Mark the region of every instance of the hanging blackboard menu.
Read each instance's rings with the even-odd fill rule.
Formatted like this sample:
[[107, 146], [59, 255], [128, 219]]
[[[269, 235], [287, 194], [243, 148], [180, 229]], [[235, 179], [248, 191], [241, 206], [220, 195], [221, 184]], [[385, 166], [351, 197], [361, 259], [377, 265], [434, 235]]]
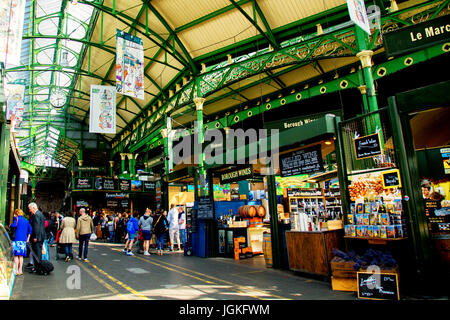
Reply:
[[356, 138], [353, 140], [356, 158], [357, 160], [376, 156], [382, 154], [382, 151], [380, 143], [380, 137], [378, 131], [377, 133], [361, 137]]
[[382, 181], [383, 187], [384, 189], [395, 188], [401, 187], [401, 182], [400, 177], [399, 170], [389, 170], [381, 173], [382, 177]]
[[357, 282], [358, 298], [366, 299], [385, 300], [400, 300], [399, 296], [398, 281], [397, 274], [393, 273], [381, 273], [361, 272], [357, 272]]
[[197, 218], [200, 219], [212, 219], [214, 218], [213, 213], [213, 203], [210, 198], [211, 197], [199, 197], [198, 204]]
[[119, 190], [122, 191], [130, 191], [131, 189], [131, 182], [130, 180], [120, 179], [119, 182]]
[[280, 156], [280, 172], [282, 177], [287, 177], [295, 175], [305, 174], [312, 173], [324, 170], [323, 165], [321, 149], [321, 145], [317, 145], [312, 147], [293, 152], [286, 155]]
[[117, 184], [117, 180], [110, 178], [103, 178], [103, 189], [106, 190], [118, 190]]
[[91, 178], [75, 178], [75, 180], [74, 189], [79, 190], [88, 190], [93, 189], [92, 180]]

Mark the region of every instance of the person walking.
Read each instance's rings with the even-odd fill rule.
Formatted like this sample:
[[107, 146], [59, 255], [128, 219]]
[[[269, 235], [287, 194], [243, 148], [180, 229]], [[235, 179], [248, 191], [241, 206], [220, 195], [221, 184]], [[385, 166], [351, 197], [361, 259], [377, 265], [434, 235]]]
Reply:
[[112, 215], [108, 216], [108, 226], [109, 238], [109, 242], [113, 242], [115, 231], [115, 215]]
[[32, 232], [32, 228], [28, 220], [23, 217], [23, 211], [20, 209], [16, 209], [14, 212], [14, 220], [10, 228], [16, 228], [14, 239], [12, 239], [12, 246], [14, 258], [14, 262], [16, 271], [16, 275], [23, 275], [23, 258], [27, 253], [26, 243], [28, 243]]
[[[79, 248], [78, 255], [77, 259], [80, 260], [87, 261], [88, 249], [89, 242], [91, 234], [94, 232], [94, 227], [93, 222], [91, 217], [86, 213], [84, 208], [80, 208], [80, 216], [77, 222], [76, 231], [77, 236], [79, 241]], [[83, 249], [84, 246], [84, 251]]]
[[48, 212], [43, 212], [43, 214], [45, 218], [45, 222], [44, 222], [46, 237], [43, 244], [42, 253], [42, 260], [50, 261], [49, 243], [53, 235], [52, 236], [51, 227], [51, 220], [50, 213]]
[[173, 252], [174, 248], [175, 240], [177, 243], [179, 252], [181, 250], [179, 232], [179, 221], [178, 216], [179, 212], [177, 208], [176, 208], [173, 203], [169, 212], [167, 216], [167, 218], [169, 225], [170, 250]]
[[[32, 231], [30, 238], [32, 243], [32, 249], [40, 262], [42, 259], [42, 249], [45, 238], [46, 240], [45, 223], [45, 218], [42, 212], [38, 208], [37, 203], [31, 202], [28, 206], [29, 210], [31, 214], [30, 223]], [[37, 273], [41, 272], [38, 262], [31, 271]]]
[[52, 238], [50, 239], [49, 246], [52, 247], [53, 247], [53, 242], [54, 242], [58, 231], [60, 227], [62, 221], [62, 217], [61, 217], [59, 212], [55, 212], [52, 216], [51, 221], [51, 228]]
[[131, 250], [135, 239], [136, 239], [136, 235], [139, 229], [138, 222], [137, 218], [135, 217], [139, 215], [135, 212], [130, 218], [127, 223], [127, 232], [128, 238], [125, 244], [125, 248], [123, 249], [123, 253], [125, 253], [129, 256], [133, 256], [134, 255]]
[[149, 256], [150, 254], [149, 252], [150, 242], [152, 235], [152, 229], [153, 219], [151, 216], [151, 209], [147, 208], [146, 209], [145, 213], [139, 220], [138, 226], [142, 229], [143, 242], [144, 240], [143, 245], [144, 255]]
[[61, 224], [61, 229], [62, 231], [60, 237], [60, 243], [65, 245], [65, 252], [66, 256], [65, 261], [67, 262], [73, 259], [72, 246], [76, 241], [75, 229], [76, 223], [75, 219], [73, 217], [73, 212], [69, 211], [66, 216], [63, 220]]
[[118, 213], [118, 215], [115, 220], [115, 243], [121, 243], [122, 239], [123, 231], [123, 220], [122, 213]]
[[153, 221], [155, 221], [153, 225], [153, 231], [156, 237], [157, 243], [156, 250], [157, 248], [157, 254], [161, 256], [163, 255], [164, 244], [164, 240], [166, 233], [168, 229], [168, 224], [165, 216], [161, 210], [162, 209], [157, 209], [156, 213], [153, 219]]
[[178, 218], [179, 228], [180, 240], [183, 247], [185, 246], [186, 240], [186, 217], [185, 212], [183, 207], [180, 207], [178, 211], [179, 211]]
[[108, 224], [108, 219], [106, 217], [105, 213], [102, 213], [100, 221], [101, 230], [102, 236], [102, 240], [103, 238], [106, 242], [108, 231], [108, 227], [107, 222]]

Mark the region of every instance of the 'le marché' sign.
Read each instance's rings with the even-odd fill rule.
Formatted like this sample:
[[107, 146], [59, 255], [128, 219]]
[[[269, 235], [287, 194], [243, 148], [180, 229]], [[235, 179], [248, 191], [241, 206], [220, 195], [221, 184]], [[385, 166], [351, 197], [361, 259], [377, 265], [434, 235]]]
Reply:
[[385, 50], [388, 57], [399, 55], [415, 51], [437, 44], [449, 41], [450, 39], [450, 15], [446, 15], [441, 17], [433, 19], [406, 27], [383, 35]]

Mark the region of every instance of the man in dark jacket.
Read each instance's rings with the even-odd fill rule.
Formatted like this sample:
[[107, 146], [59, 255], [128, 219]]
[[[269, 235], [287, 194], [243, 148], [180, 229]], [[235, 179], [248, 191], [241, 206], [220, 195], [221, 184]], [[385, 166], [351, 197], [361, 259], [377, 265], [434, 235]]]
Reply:
[[[46, 240], [45, 222], [45, 218], [42, 212], [38, 210], [37, 204], [33, 202], [28, 205], [29, 210], [31, 214], [30, 222], [32, 229], [32, 231], [30, 239], [32, 244], [32, 248], [34, 252], [37, 256], [40, 262], [42, 258], [42, 248], [45, 238]], [[40, 272], [38, 265], [35, 260], [35, 265], [31, 272]]]

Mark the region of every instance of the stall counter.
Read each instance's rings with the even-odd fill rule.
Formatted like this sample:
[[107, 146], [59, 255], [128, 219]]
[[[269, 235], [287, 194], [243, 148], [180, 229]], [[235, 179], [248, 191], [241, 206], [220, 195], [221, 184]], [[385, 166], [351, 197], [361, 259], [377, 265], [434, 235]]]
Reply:
[[340, 249], [342, 248], [344, 231], [341, 229], [335, 230], [310, 232], [296, 231], [286, 231], [286, 238], [288, 254], [289, 266], [291, 270], [319, 275], [329, 277], [331, 277], [330, 261], [333, 257], [333, 248]]

